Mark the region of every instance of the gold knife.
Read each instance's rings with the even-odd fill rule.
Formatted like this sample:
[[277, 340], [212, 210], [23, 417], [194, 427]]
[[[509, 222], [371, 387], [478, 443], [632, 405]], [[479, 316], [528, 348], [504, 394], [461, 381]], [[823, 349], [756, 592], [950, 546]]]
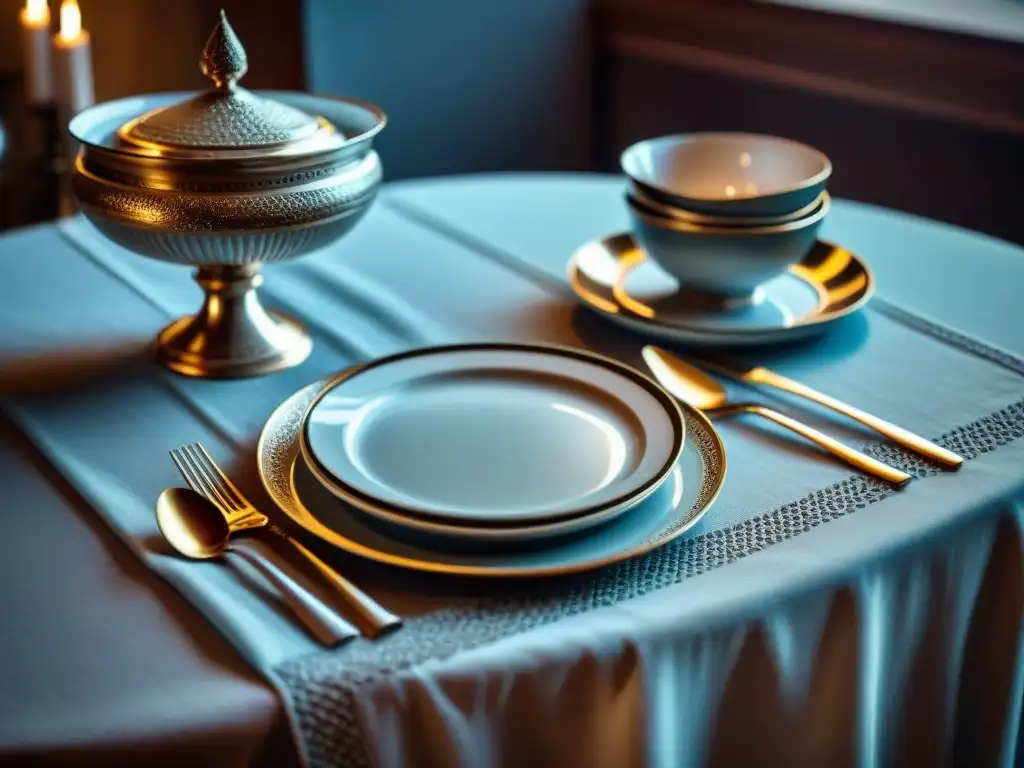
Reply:
[[860, 409], [772, 371], [762, 366], [745, 366], [735, 361], [710, 360], [701, 358], [693, 362], [712, 371], [746, 383], [769, 386], [809, 400], [855, 420], [889, 438], [898, 444], [953, 470], [959, 469], [964, 460], [959, 455], [892, 423], [870, 414]]

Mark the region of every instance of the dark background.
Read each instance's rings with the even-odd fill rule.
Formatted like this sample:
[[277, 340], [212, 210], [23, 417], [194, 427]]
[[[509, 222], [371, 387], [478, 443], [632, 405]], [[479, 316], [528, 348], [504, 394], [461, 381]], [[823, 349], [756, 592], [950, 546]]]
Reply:
[[[958, 31], [957, 25], [882, 20], [752, 0], [377, 0], [368, 3], [345, 0], [80, 0], [85, 25], [92, 35], [97, 100], [143, 92], [204, 87], [196, 62], [222, 5], [248, 50], [251, 68], [243, 83], [252, 88], [295, 88], [354, 96], [380, 103], [392, 120], [379, 143], [389, 179], [495, 170], [617, 170], [617, 154], [629, 143], [648, 136], [704, 129], [734, 129], [778, 134], [813, 143], [832, 157], [836, 172], [830, 186], [834, 194], [956, 223], [1024, 243], [1018, 188], [1024, 175], [1024, 4], [1010, 0], [978, 0], [969, 4], [976, 22], [987, 7], [999, 10], [1008, 21]], [[14, 167], [37, 130], [20, 112], [17, 0], [0, 0], [0, 114], [15, 136]], [[9, 169], [0, 195], [0, 227], [23, 222], [47, 208], [9, 190], [25, 185], [26, 170]], [[891, 8], [915, 4], [916, 0], [892, 0]]]

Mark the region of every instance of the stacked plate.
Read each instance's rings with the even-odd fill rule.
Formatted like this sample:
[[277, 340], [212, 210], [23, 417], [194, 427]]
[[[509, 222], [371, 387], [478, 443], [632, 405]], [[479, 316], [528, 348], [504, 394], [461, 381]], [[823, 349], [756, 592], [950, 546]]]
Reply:
[[639, 554], [678, 536], [699, 519], [716, 495], [724, 476], [725, 460], [721, 442], [705, 416], [680, 405], [646, 376], [611, 360], [577, 350], [543, 346], [488, 344], [441, 347], [407, 352], [357, 367], [296, 393], [268, 420], [259, 447], [259, 467], [266, 489], [282, 509], [311, 532], [349, 552], [394, 565], [432, 571], [481, 575], [537, 575], [577, 571]]

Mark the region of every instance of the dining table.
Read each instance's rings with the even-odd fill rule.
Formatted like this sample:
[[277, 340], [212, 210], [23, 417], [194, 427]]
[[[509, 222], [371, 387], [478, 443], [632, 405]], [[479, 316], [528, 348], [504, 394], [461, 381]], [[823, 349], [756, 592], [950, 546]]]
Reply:
[[[137, 256], [108, 241], [77, 215], [0, 236], [0, 506], [6, 533], [0, 539], [0, 765], [420, 766], [969, 765], [1019, 765], [1021, 705], [1024, 700], [1024, 300], [1024, 248], [982, 234], [837, 197], [819, 236], [859, 254], [877, 278], [877, 293], [865, 309], [802, 341], [743, 351], [748, 358], [940, 443], [965, 458], [957, 472], [930, 464], [847, 419], [777, 392], [729, 382], [729, 392], [772, 405], [914, 476], [902, 490], [863, 476], [806, 442], [745, 417], [715, 420], [729, 460], [722, 493], [696, 526], [660, 549], [589, 573], [533, 579], [479, 579], [410, 571], [344, 554], [278, 519], [322, 558], [406, 621], [398, 631], [325, 650], [304, 635], [268, 586], [215, 563], [182, 561], [160, 539], [153, 508], [162, 489], [181, 484], [167, 451], [200, 440], [259, 508], [277, 515], [256, 471], [256, 442], [277, 404], [301, 388], [360, 362], [412, 348], [470, 342], [530, 342], [586, 348], [646, 371], [640, 352], [647, 340], [580, 305], [565, 276], [568, 259], [585, 242], [628, 230], [623, 178], [607, 174], [472, 174], [386, 184], [365, 219], [343, 240], [296, 262], [268, 267], [261, 293], [267, 305], [301, 319], [315, 340], [304, 364], [269, 376], [235, 380], [186, 379], [153, 360], [152, 337], [165, 323], [197, 306], [201, 296], [187, 269]], [[318, 588], [278, 541], [252, 542], [314, 590]]]

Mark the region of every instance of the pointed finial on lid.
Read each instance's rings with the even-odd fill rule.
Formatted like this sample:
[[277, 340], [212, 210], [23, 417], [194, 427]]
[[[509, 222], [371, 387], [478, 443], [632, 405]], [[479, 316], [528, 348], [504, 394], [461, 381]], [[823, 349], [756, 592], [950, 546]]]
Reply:
[[200, 68], [204, 75], [210, 78], [219, 90], [233, 90], [236, 81], [246, 73], [248, 64], [245, 50], [226, 17], [222, 8], [219, 21], [207, 41], [200, 64]]

